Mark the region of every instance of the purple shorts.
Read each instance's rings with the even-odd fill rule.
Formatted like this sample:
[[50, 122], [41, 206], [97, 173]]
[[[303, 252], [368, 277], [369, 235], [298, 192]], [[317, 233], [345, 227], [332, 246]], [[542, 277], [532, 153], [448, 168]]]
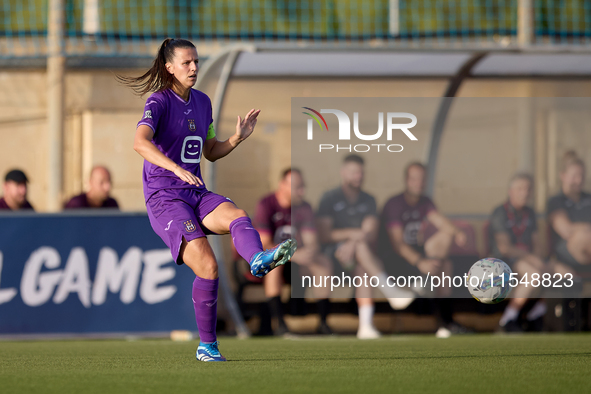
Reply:
[[163, 189], [152, 195], [146, 203], [148, 215], [153, 229], [159, 235], [169, 248], [176, 263], [182, 266], [183, 262], [179, 255], [180, 247], [184, 236], [187, 242], [214, 233], [202, 225], [202, 220], [218, 206], [225, 202], [233, 202], [228, 198], [209, 191], [201, 192], [191, 189]]

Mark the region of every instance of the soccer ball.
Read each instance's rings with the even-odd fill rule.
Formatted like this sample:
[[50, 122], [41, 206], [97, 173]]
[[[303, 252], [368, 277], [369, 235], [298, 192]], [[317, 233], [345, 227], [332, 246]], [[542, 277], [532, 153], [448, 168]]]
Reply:
[[494, 258], [484, 258], [473, 264], [468, 273], [467, 282], [468, 289], [471, 295], [478, 301], [485, 304], [495, 304], [504, 300], [509, 294], [512, 288], [510, 285], [510, 276], [512, 272], [510, 268], [504, 261]]

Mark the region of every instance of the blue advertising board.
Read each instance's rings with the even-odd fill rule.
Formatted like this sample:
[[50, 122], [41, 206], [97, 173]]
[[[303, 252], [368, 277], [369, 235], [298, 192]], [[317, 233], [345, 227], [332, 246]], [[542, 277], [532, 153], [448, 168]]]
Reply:
[[152, 230], [147, 215], [118, 213], [98, 214], [15, 214], [0, 215], [0, 334], [89, 333], [132, 332], [159, 332], [177, 329], [196, 331], [191, 293], [194, 275], [188, 267], [175, 265], [168, 248]]

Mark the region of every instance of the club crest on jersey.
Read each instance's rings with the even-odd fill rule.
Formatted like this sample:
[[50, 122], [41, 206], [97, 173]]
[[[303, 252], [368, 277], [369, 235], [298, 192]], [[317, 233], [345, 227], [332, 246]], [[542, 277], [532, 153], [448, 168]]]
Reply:
[[196, 131], [196, 127], [194, 119], [188, 119], [189, 124], [189, 128], [191, 132], [195, 132]]
[[192, 232], [196, 231], [196, 227], [193, 223], [192, 220], [187, 220], [189, 221], [184, 221], [183, 223], [187, 232]]

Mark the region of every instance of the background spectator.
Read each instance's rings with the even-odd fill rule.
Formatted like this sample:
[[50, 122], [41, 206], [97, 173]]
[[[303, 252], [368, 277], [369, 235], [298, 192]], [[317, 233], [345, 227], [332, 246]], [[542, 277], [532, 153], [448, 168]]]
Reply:
[[[364, 178], [364, 160], [358, 155], [348, 155], [344, 160], [341, 169], [341, 185], [334, 189], [326, 192], [322, 197], [317, 215], [319, 236], [325, 247], [325, 251], [345, 271], [357, 276], [377, 276], [382, 284], [387, 283], [387, 277], [382, 263], [376, 255], [373, 250], [377, 242], [379, 222], [377, 215], [377, 209], [374, 197], [363, 191], [362, 186]], [[371, 287], [357, 287], [355, 291], [359, 312], [359, 325], [357, 337], [361, 339], [378, 338], [380, 334], [373, 324], [374, 306]], [[388, 299], [391, 306], [395, 309], [405, 309], [412, 301], [414, 296], [411, 291], [394, 287], [384, 286], [378, 288]]]
[[112, 186], [110, 173], [106, 167], [102, 166], [95, 166], [91, 172], [89, 180], [89, 187], [88, 192], [72, 197], [65, 206], [65, 209], [94, 208], [112, 208], [119, 209], [119, 206], [116, 200], [110, 196], [110, 192]]
[[[405, 191], [389, 199], [384, 207], [381, 220], [386, 229], [390, 243], [389, 255], [398, 254], [401, 258], [390, 260], [394, 266], [398, 275], [402, 274], [413, 275], [429, 274], [435, 276], [444, 272], [450, 276], [453, 272], [453, 266], [448, 257], [450, 248], [454, 240], [460, 247], [466, 243], [466, 235], [453, 225], [451, 221], [438, 212], [432, 200], [423, 194], [426, 177], [426, 170], [424, 165], [418, 162], [413, 162], [405, 167]], [[445, 299], [436, 299], [439, 329], [436, 334], [439, 337], [447, 337], [454, 333], [460, 333], [466, 330], [460, 325], [453, 322], [451, 300]], [[421, 239], [420, 232], [425, 220], [429, 221], [437, 230], [428, 240]], [[437, 296], [442, 297], [451, 296], [452, 287], [439, 287]]]
[[[541, 275], [547, 270], [543, 261], [535, 211], [527, 205], [530, 199], [534, 180], [528, 174], [518, 173], [510, 181], [507, 201], [494, 209], [490, 219], [490, 229], [489, 233], [492, 256], [503, 260], [517, 273], [520, 280], [526, 273], [529, 277], [533, 274]], [[533, 286], [526, 286], [521, 283], [512, 291], [512, 297], [499, 322], [500, 327], [505, 331], [522, 331], [519, 316], [528, 299], [538, 289]], [[540, 299], [527, 315], [527, 320], [531, 322], [540, 318], [547, 312], [544, 302]]]
[[559, 262], [554, 265], [555, 271], [563, 274], [569, 272], [574, 273], [591, 271], [591, 194], [587, 193], [582, 190], [585, 177], [585, 164], [572, 150], [564, 155], [562, 170], [560, 174], [561, 190], [557, 195], [549, 199], [547, 206], [547, 213], [552, 232], [552, 243], [555, 254]]
[[[305, 186], [303, 178], [300, 171], [296, 169], [287, 169], [282, 174], [282, 178], [276, 191], [262, 198], [257, 205], [254, 222], [255, 228], [259, 231], [264, 248], [270, 248], [277, 243], [293, 237], [298, 241], [298, 249], [290, 261], [299, 265], [301, 275], [323, 276], [331, 273], [330, 261], [323, 255], [319, 253], [319, 249], [312, 207], [304, 200]], [[271, 314], [277, 319], [278, 325], [275, 333], [279, 335], [289, 332], [283, 317], [283, 307], [280, 296], [282, 287], [285, 267], [281, 266], [276, 268], [264, 277], [265, 293]], [[326, 334], [332, 333], [326, 321], [329, 312], [328, 287], [315, 288], [316, 295], [319, 299], [317, 303], [320, 317], [319, 333]], [[301, 287], [301, 283], [292, 278], [292, 293], [295, 287]]]
[[34, 210], [34, 209], [27, 199], [27, 187], [28, 179], [24, 172], [18, 169], [13, 169], [6, 174], [3, 189], [4, 196], [0, 200], [0, 210]]

